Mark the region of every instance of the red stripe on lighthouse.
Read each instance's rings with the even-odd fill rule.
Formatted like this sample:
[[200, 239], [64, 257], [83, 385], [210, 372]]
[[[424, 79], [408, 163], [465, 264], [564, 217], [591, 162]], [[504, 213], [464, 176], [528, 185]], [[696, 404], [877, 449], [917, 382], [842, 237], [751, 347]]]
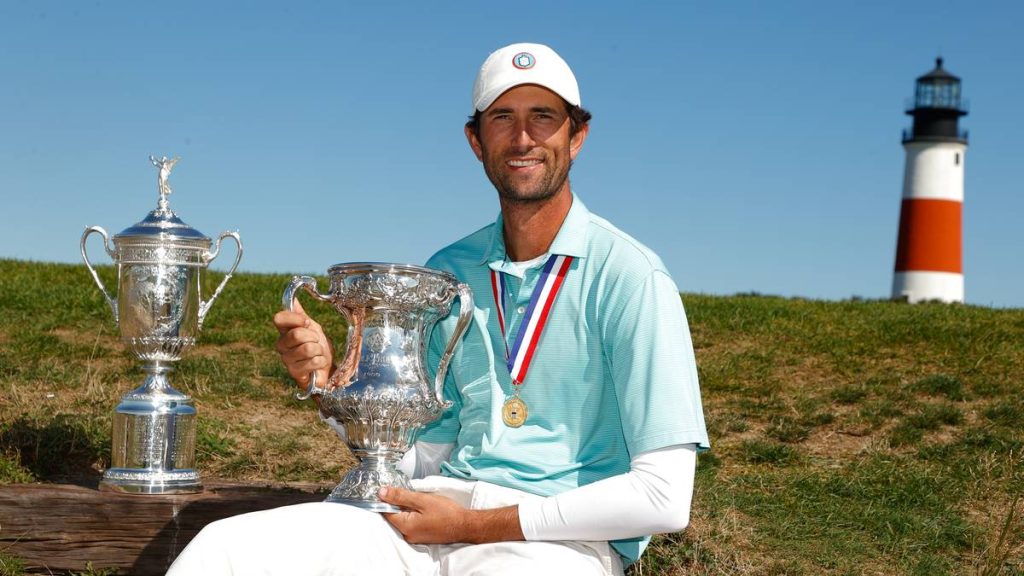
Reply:
[[902, 200], [895, 269], [897, 272], [916, 271], [926, 271], [962, 273], [962, 202], [947, 200], [911, 198]]

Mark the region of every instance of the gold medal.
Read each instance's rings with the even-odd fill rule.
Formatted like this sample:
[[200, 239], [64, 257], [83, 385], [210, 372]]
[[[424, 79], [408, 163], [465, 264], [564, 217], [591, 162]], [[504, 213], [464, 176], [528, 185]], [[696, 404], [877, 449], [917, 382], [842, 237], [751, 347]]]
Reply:
[[517, 428], [523, 425], [528, 415], [528, 411], [526, 403], [517, 395], [506, 400], [502, 407], [502, 417], [505, 424], [510, 427]]

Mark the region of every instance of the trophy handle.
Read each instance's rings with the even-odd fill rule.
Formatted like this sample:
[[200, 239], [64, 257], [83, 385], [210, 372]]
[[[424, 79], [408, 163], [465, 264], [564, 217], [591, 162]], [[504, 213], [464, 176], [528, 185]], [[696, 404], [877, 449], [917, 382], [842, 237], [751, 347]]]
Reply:
[[471, 320], [474, 309], [474, 305], [472, 291], [466, 283], [459, 283], [457, 289], [460, 302], [460, 313], [455, 329], [440, 360], [435, 379], [435, 392], [438, 401], [445, 409], [452, 403], [444, 401], [443, 392], [444, 383], [449, 364], [456, 345], [467, 329]]
[[96, 271], [88, 258], [86, 242], [88, 237], [93, 233], [98, 233], [104, 238], [104, 249], [112, 259], [116, 261], [116, 253], [109, 248], [109, 236], [105, 229], [99, 226], [92, 226], [86, 228], [81, 238], [80, 247], [82, 257], [95, 282], [101, 291], [112, 311], [115, 323], [115, 325], [119, 325], [119, 319], [117, 299], [110, 296]]
[[[316, 299], [326, 302], [332, 302], [330, 295], [325, 295], [318, 292], [317, 287], [316, 280], [309, 276], [294, 276], [286, 288], [282, 296], [282, 303], [283, 309], [290, 311], [294, 311], [294, 303], [299, 289], [302, 288]], [[317, 386], [316, 371], [310, 373], [309, 383], [305, 392], [296, 392], [295, 397], [299, 400], [305, 400], [314, 395], [321, 395], [326, 392], [326, 388]]]
[[201, 300], [198, 315], [198, 322], [197, 326], [201, 329], [205, 317], [213, 303], [218, 297], [227, 283], [231, 278], [238, 266], [243, 253], [243, 247], [238, 232], [223, 232], [217, 239], [214, 250], [206, 254], [204, 258], [207, 264], [213, 261], [219, 254], [222, 242], [224, 238], [229, 237], [233, 239], [237, 246], [237, 251], [235, 260], [231, 268], [216, 289], [210, 299], [204, 302]]

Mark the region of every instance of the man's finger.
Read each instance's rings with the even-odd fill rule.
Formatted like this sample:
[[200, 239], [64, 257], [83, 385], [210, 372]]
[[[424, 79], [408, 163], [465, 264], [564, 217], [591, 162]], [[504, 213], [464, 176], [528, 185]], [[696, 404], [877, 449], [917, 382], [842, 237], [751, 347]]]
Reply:
[[308, 327], [312, 320], [304, 312], [278, 311], [273, 318], [273, 323], [281, 335], [295, 328]]
[[309, 383], [309, 375], [315, 371], [317, 384], [322, 387], [328, 385], [328, 373], [326, 364], [323, 360], [323, 357], [318, 357], [303, 363], [294, 365], [289, 367], [288, 372], [292, 379], [304, 386]]
[[277, 351], [282, 354], [289, 352], [304, 346], [315, 345], [315, 348], [309, 348], [317, 353], [322, 353], [322, 345], [320, 345], [320, 335], [316, 332], [312, 330], [303, 328], [295, 328], [281, 335], [275, 345]]
[[328, 368], [328, 363], [326, 357], [322, 355], [306, 356], [285, 357], [284, 359], [290, 372], [296, 373], [307, 372], [324, 369]]

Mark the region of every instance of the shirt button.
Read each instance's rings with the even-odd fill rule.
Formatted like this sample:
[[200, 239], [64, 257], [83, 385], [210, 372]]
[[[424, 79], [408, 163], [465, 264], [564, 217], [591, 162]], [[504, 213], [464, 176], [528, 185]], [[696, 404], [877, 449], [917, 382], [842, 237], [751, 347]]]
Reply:
[[524, 306], [520, 306], [516, 309], [519, 314], [523, 314], [525, 312], [526, 308]]

